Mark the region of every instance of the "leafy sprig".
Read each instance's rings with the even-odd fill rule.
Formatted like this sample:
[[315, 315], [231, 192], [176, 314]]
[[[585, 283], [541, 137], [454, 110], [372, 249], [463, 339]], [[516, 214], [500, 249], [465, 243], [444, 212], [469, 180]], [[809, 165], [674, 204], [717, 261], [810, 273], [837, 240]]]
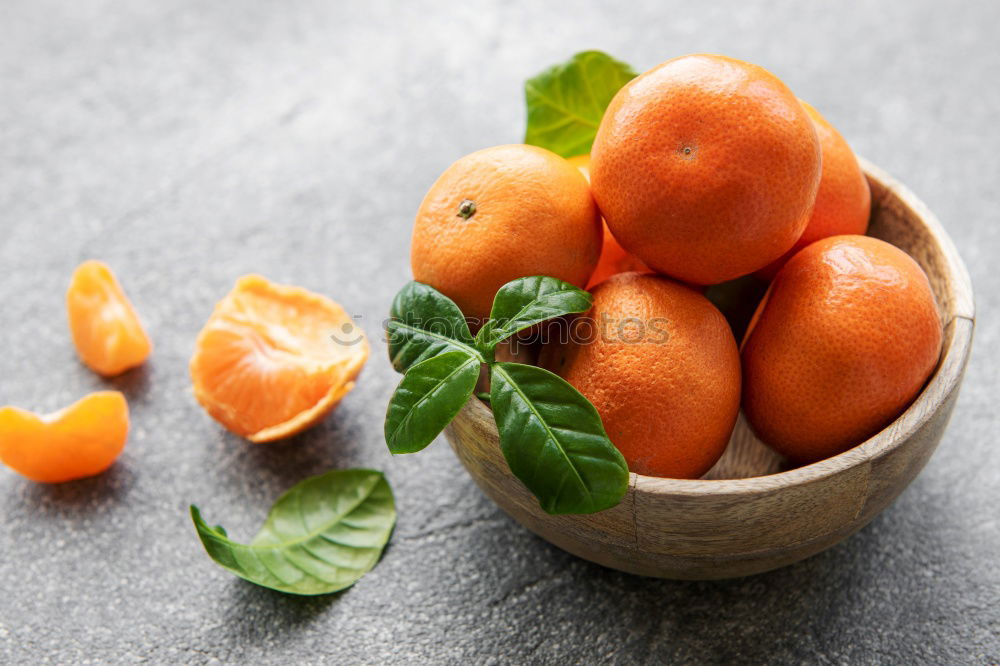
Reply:
[[591, 304], [590, 294], [568, 283], [551, 277], [534, 276], [517, 279], [503, 286], [496, 295], [490, 317], [474, 338], [455, 303], [426, 284], [411, 282], [395, 297], [388, 326], [389, 354], [394, 366], [405, 374], [389, 403], [385, 425], [385, 438], [392, 453], [412, 453], [424, 449], [447, 426], [473, 394], [483, 364], [488, 368], [491, 384], [489, 397], [499, 431], [501, 450], [513, 474], [535, 495], [543, 509], [551, 514], [592, 513], [618, 505], [628, 488], [628, 468], [622, 455], [609, 440], [594, 406], [561, 377], [536, 366], [495, 361], [495, 347], [520, 331], [554, 317], [587, 311]]

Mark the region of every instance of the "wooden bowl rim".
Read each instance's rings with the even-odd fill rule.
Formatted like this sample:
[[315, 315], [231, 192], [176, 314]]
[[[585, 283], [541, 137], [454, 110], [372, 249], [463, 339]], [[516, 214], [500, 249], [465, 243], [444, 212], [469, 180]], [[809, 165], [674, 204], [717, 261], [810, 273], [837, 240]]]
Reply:
[[[895, 195], [928, 230], [944, 258], [945, 278], [954, 293], [942, 323], [945, 331], [957, 317], [968, 320], [972, 325], [955, 328], [948, 346], [943, 350], [937, 369], [921, 393], [905, 412], [884, 429], [864, 442], [838, 455], [794, 469], [763, 476], [735, 479], [670, 479], [630, 473], [630, 486], [634, 492], [690, 497], [764, 494], [821, 480], [844, 472], [895, 450], [932, 417], [940, 403], [962, 379], [965, 363], [971, 349], [971, 341], [974, 324], [974, 297], [968, 272], [952, 241], [936, 217], [923, 202], [901, 183], [860, 156], [859, 161], [867, 177], [880, 185], [891, 195]], [[474, 415], [493, 424], [490, 407], [474, 396], [470, 401]], [[952, 358], [957, 354], [961, 355], [957, 362]]]

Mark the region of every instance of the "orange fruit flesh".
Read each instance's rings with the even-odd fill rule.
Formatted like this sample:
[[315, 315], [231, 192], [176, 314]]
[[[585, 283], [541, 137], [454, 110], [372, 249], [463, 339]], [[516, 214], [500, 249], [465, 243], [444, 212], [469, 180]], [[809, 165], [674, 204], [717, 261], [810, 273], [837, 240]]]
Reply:
[[91, 260], [80, 265], [73, 274], [66, 298], [70, 330], [79, 358], [91, 369], [104, 376], [114, 376], [143, 363], [151, 353], [151, 342], [134, 308], [110, 268], [102, 262]]
[[369, 352], [367, 340], [342, 307], [327, 298], [300, 288], [273, 284], [261, 277], [252, 275], [241, 278], [234, 289], [218, 305], [198, 338], [190, 367], [196, 397], [209, 414], [232, 432], [255, 442], [271, 441], [291, 436], [315, 424], [331, 411], [352, 388]]
[[0, 460], [21, 475], [38, 482], [63, 482], [99, 474], [112, 465], [125, 446], [129, 428], [129, 414], [127, 402], [122, 394], [116, 391], [104, 391], [90, 394], [67, 408], [49, 415], [39, 416], [31, 412], [10, 406], [0, 407]]

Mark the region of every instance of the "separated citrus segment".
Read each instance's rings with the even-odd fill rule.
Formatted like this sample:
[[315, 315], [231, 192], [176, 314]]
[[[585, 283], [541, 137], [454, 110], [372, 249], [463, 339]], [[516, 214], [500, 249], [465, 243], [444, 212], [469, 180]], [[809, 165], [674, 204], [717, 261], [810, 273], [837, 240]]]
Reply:
[[45, 416], [39, 416], [31, 412], [10, 406], [0, 407], [0, 460], [18, 473], [32, 480], [42, 482], [62, 482], [96, 475], [110, 467], [125, 446], [129, 428], [129, 411], [124, 395], [115, 391], [104, 391], [90, 394], [67, 408]]
[[274, 284], [256, 274], [239, 279], [233, 290], [219, 303], [198, 337], [190, 368], [196, 398], [209, 414], [232, 432], [255, 442], [271, 441], [291, 436], [317, 423], [354, 387], [354, 381], [368, 357], [369, 345], [363, 333], [341, 306], [325, 297], [302, 288]]
[[111, 269], [103, 262], [91, 260], [83, 263], [74, 272], [66, 296], [70, 330], [79, 357], [91, 369], [104, 376], [114, 376], [143, 363], [150, 355], [152, 344], [134, 308]]

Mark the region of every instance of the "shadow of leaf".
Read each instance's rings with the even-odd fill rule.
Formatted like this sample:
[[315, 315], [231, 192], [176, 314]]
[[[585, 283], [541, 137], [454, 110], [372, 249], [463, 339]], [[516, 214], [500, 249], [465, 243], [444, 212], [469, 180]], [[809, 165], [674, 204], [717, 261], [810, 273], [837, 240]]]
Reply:
[[252, 645], [273, 644], [294, 633], [304, 630], [315, 622], [345, 594], [349, 593], [350, 589], [326, 595], [310, 596], [293, 595], [262, 587], [234, 576], [226, 587], [222, 600], [222, 632], [225, 636], [224, 642], [228, 644], [248, 644]]
[[128, 467], [117, 461], [111, 468], [96, 476], [69, 482], [50, 484], [33, 482], [25, 480], [20, 488], [19, 499], [26, 509], [39, 517], [49, 516], [60, 517], [85, 515], [102, 511], [123, 500], [135, 484], [135, 475]]

